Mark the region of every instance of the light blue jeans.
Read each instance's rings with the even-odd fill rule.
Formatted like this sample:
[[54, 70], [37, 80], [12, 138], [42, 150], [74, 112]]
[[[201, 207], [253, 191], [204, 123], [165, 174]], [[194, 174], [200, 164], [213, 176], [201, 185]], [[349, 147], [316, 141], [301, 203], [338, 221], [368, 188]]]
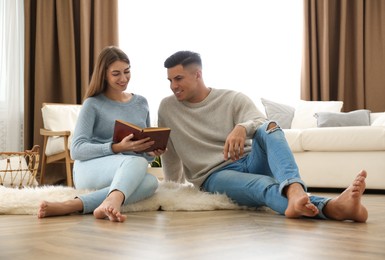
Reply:
[[[287, 186], [293, 183], [300, 183], [306, 191], [306, 186], [300, 177], [298, 167], [281, 128], [278, 126], [268, 130], [268, 125], [273, 121], [269, 121], [258, 128], [253, 138], [251, 152], [244, 157], [234, 162], [211, 174], [202, 185], [203, 190], [213, 193], [224, 193], [229, 197], [240, 205], [255, 207], [266, 206], [283, 215], [288, 205], [288, 200], [283, 194], [283, 189]], [[317, 196], [310, 196], [310, 200], [319, 210], [318, 218], [327, 218], [321, 211], [330, 199]]]
[[158, 181], [156, 177], [147, 173], [148, 161], [143, 157], [118, 154], [115, 155], [107, 156], [85, 161], [75, 161], [74, 166], [74, 181], [76, 189], [91, 189], [96, 191], [78, 197], [83, 203], [83, 213], [85, 214], [93, 212], [105, 199], [112, 190], [119, 190], [124, 194], [125, 198], [123, 205], [134, 203], [149, 197], [153, 195], [158, 186]]

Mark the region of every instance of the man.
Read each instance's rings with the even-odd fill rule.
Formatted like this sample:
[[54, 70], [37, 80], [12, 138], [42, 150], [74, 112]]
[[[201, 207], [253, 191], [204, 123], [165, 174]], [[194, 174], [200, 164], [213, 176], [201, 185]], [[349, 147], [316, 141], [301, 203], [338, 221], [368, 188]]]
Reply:
[[168, 147], [168, 151], [161, 156], [166, 180], [182, 182], [186, 179], [197, 187], [212, 193], [224, 193], [239, 204], [253, 207], [266, 206], [290, 218], [308, 217], [365, 222], [368, 216], [367, 210], [361, 203], [361, 198], [365, 188], [366, 171], [361, 171], [346, 190], [337, 197], [332, 199], [315, 196], [309, 196], [306, 192], [306, 184], [300, 179], [299, 171], [281, 128], [274, 121], [268, 121], [256, 107], [252, 100], [243, 94], [235, 91], [211, 88], [205, 85], [202, 75], [202, 62], [199, 54], [188, 51], [180, 51], [169, 57], [164, 64], [167, 70], [170, 87], [174, 94], [162, 100], [158, 111], [159, 125], [172, 128]]

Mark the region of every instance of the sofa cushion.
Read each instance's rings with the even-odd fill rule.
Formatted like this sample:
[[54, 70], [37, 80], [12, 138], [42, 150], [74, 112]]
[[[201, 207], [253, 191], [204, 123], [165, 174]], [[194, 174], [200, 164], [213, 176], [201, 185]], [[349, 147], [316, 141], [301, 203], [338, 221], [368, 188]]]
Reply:
[[306, 151], [323, 151], [327, 152], [336, 151], [376, 151], [385, 150], [385, 127], [361, 126], [354, 126], [352, 127], [331, 127], [315, 128], [303, 129], [301, 135], [301, 140], [302, 148]]
[[313, 114], [320, 112], [340, 112], [343, 105], [343, 101], [305, 101], [301, 100], [297, 106], [295, 110], [294, 116], [292, 121], [291, 128], [296, 128], [300, 129], [317, 127], [317, 121]]
[[[47, 142], [47, 146], [45, 152], [46, 155], [49, 156], [63, 152], [64, 152], [64, 137], [59, 137], [53, 136], [55, 137], [49, 137]], [[70, 150], [70, 148], [72, 141], [72, 135], [71, 135], [68, 140], [68, 147]]]
[[354, 126], [370, 126], [370, 110], [361, 109], [363, 110], [357, 110], [345, 113], [343, 112], [336, 113], [334, 112], [319, 112], [314, 115], [317, 120], [317, 127], [331, 127]]
[[282, 104], [268, 100], [264, 98], [261, 98], [261, 101], [265, 109], [265, 112], [268, 119], [276, 121], [280, 126], [283, 129], [289, 129], [291, 126], [292, 120], [294, 116], [295, 108], [288, 105]]
[[302, 130], [300, 129], [283, 129], [286, 139], [290, 148], [292, 152], [302, 152], [304, 151], [302, 146], [301, 135]]
[[370, 118], [372, 127], [373, 126], [385, 126], [385, 112], [378, 112], [376, 113], [371, 113]]

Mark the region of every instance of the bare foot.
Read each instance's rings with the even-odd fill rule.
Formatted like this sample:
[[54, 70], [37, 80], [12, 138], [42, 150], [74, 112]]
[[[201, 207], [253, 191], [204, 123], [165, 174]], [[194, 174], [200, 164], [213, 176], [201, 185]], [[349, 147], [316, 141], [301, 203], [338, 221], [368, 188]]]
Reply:
[[286, 195], [288, 199], [288, 206], [285, 212], [285, 216], [289, 218], [298, 218], [304, 216], [311, 217], [316, 216], [319, 212], [318, 208], [310, 202], [310, 199], [308, 195], [304, 190], [302, 186], [298, 183], [294, 183], [287, 187]]
[[40, 204], [37, 214], [38, 218], [42, 218], [52, 216], [59, 216], [66, 215], [77, 212], [81, 211], [83, 209], [83, 205], [81, 200], [79, 199], [72, 199], [74, 200], [70, 200], [63, 202], [52, 202], [42, 201]]
[[121, 213], [120, 211], [122, 203], [124, 199], [124, 194], [119, 191], [114, 191], [109, 194], [109, 195], [102, 203], [99, 207], [94, 210], [93, 215], [98, 219], [104, 219], [108, 218], [110, 221], [117, 222], [123, 222], [126, 220], [126, 216], [122, 214]]
[[337, 197], [329, 201], [324, 208], [323, 211], [326, 216], [332, 219], [339, 220], [350, 220], [358, 222], [366, 222], [368, 215], [367, 209], [362, 205], [361, 201], [362, 195], [365, 190], [366, 184], [365, 180], [367, 176], [367, 172], [363, 169], [356, 177], [352, 184]]

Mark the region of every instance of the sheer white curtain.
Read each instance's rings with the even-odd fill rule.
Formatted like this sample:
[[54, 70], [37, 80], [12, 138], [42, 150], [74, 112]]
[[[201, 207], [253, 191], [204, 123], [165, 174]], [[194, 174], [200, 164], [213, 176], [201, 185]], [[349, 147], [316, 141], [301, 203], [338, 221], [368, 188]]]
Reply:
[[180, 50], [191, 50], [201, 54], [203, 61], [203, 76], [207, 85], [216, 88], [226, 88], [241, 91], [249, 95], [261, 109], [260, 98], [262, 97], [279, 102], [293, 105], [300, 97], [300, 81], [303, 20], [303, 0], [270, 0], [197, 0], [193, 1], [175, 0], [119, 0], [119, 34], [120, 46], [130, 57], [132, 68], [132, 77], [128, 91], [144, 95], [149, 100], [152, 123], [156, 124], [157, 109], [162, 98], [171, 94], [167, 79], [166, 70], [163, 66], [164, 60], [173, 53]]
[[0, 0], [0, 30], [1, 34], [0, 39], [0, 151], [23, 151], [23, 105], [24, 49], [24, 9], [23, 0]]

